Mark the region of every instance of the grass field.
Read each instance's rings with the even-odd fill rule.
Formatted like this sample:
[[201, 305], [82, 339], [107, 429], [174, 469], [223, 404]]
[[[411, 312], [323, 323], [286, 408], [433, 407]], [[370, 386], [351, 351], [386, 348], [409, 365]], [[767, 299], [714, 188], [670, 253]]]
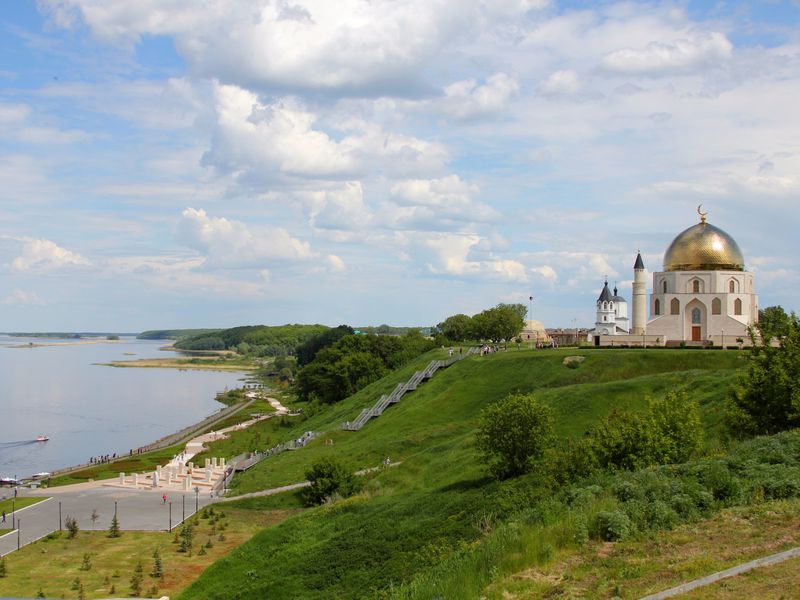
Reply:
[[[196, 578], [208, 566], [247, 540], [258, 530], [281, 521], [290, 515], [291, 511], [245, 511], [226, 507], [222, 509], [225, 517], [212, 525], [211, 519], [198, 518], [192, 554], [178, 552], [179, 545], [174, 542], [176, 529], [172, 532], [124, 532], [120, 538], [109, 538], [106, 531], [80, 531], [75, 539], [66, 539], [66, 532], [55, 533], [6, 557], [7, 577], [0, 579], [0, 596], [34, 597], [40, 590], [49, 598], [77, 598], [76, 579], [82, 584], [86, 598], [130, 597], [131, 593], [130, 581], [137, 562], [141, 561], [144, 572], [141, 595], [148, 597], [172, 596]], [[160, 551], [164, 574], [163, 578], [150, 577], [154, 562], [152, 555], [157, 547]], [[91, 566], [90, 570], [83, 570], [83, 557], [88, 553]], [[207, 545], [210, 539], [211, 543], [203, 555], [199, 555], [200, 547]], [[147, 594], [154, 585], [159, 595]]]
[[23, 508], [30, 506], [47, 499], [44, 497], [18, 497], [12, 501], [13, 492], [4, 490], [0, 494], [0, 498], [4, 498], [0, 502], [0, 512], [4, 512], [7, 514], [9, 519], [13, 507], [18, 511]]
[[[498, 581], [486, 590], [488, 600], [510, 600], [536, 597], [557, 598], [636, 599], [765, 556], [800, 545], [800, 500], [792, 499], [724, 510], [710, 519], [680, 526], [672, 531], [661, 531], [629, 541], [614, 543], [592, 542], [582, 550], [561, 553], [545, 566], [528, 569]], [[795, 598], [800, 579], [796, 559], [782, 565], [761, 569], [702, 588], [680, 597], [697, 599], [772, 598]]]
[[[392, 597], [392, 590], [457, 553], [469, 552], [490, 530], [510, 515], [544, 499], [547, 490], [530, 480], [500, 483], [488, 480], [477, 458], [473, 440], [474, 430], [481, 408], [511, 392], [534, 392], [555, 409], [559, 437], [578, 436], [614, 409], [645, 409], [648, 397], [658, 397], [673, 389], [686, 389], [700, 402], [710, 449], [720, 445], [720, 414], [742, 363], [738, 353], [622, 350], [517, 351], [467, 359], [440, 373], [358, 432], [341, 431], [341, 425], [440, 353], [432, 352], [340, 403], [284, 429], [275, 423], [265, 423], [250, 433], [272, 443], [299, 436], [303, 431], [313, 430], [324, 434], [307, 448], [270, 457], [234, 481], [236, 491], [246, 492], [304, 480], [304, 472], [315, 459], [328, 455], [346, 461], [354, 469], [377, 465], [385, 455], [404, 464], [371, 477], [361, 495], [328, 507], [316, 508], [260, 533], [225, 560], [213, 565], [181, 598], [245, 598], [254, 596], [292, 598], [325, 598]], [[297, 505], [297, 495], [291, 494], [234, 503], [250, 509]], [[562, 365], [565, 355], [586, 355], [586, 361], [576, 370]], [[282, 565], [280, 576], [272, 575], [267, 565], [276, 560]], [[257, 573], [248, 579], [248, 569]]]

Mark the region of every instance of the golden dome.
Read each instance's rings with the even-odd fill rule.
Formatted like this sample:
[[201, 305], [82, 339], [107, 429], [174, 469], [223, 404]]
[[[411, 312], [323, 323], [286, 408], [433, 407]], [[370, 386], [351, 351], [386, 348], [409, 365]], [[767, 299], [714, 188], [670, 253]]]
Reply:
[[701, 222], [685, 230], [674, 239], [668, 248], [664, 256], [663, 267], [664, 271], [694, 271], [727, 270], [744, 271], [744, 260], [743, 255], [737, 243], [729, 234], [718, 228], [705, 222], [705, 217], [701, 214], [702, 218]]

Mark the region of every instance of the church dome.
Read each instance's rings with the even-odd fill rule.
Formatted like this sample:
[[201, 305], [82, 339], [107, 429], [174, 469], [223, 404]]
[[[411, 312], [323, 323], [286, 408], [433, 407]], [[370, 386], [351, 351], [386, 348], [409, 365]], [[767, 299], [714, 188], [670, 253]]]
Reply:
[[680, 233], [671, 243], [664, 256], [663, 267], [664, 271], [698, 271], [725, 270], [744, 271], [744, 260], [743, 255], [737, 243], [729, 234], [705, 221], [705, 216], [701, 213], [701, 222]]

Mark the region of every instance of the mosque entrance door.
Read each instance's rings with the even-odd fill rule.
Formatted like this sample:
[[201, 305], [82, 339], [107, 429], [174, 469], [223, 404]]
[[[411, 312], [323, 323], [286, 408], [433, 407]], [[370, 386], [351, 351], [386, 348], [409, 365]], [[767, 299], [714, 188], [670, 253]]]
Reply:
[[699, 326], [692, 326], [692, 341], [697, 342], [701, 341], [701, 327]]

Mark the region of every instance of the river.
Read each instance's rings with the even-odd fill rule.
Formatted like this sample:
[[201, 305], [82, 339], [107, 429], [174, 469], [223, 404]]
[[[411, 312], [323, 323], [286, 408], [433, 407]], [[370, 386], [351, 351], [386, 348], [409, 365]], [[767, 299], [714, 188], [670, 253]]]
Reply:
[[[15, 338], [0, 334], [0, 477], [22, 477], [86, 462], [90, 457], [102, 454], [123, 454], [198, 421], [224, 407], [213, 399], [217, 392], [239, 386], [245, 373], [183, 370], [164, 368], [116, 368], [94, 364], [108, 361], [173, 356], [171, 352], [159, 350], [166, 342], [123, 338], [121, 342], [107, 343], [13, 348], [31, 342], [44, 344], [61, 343], [69, 340]], [[48, 442], [33, 442], [38, 435], [50, 436]]]

